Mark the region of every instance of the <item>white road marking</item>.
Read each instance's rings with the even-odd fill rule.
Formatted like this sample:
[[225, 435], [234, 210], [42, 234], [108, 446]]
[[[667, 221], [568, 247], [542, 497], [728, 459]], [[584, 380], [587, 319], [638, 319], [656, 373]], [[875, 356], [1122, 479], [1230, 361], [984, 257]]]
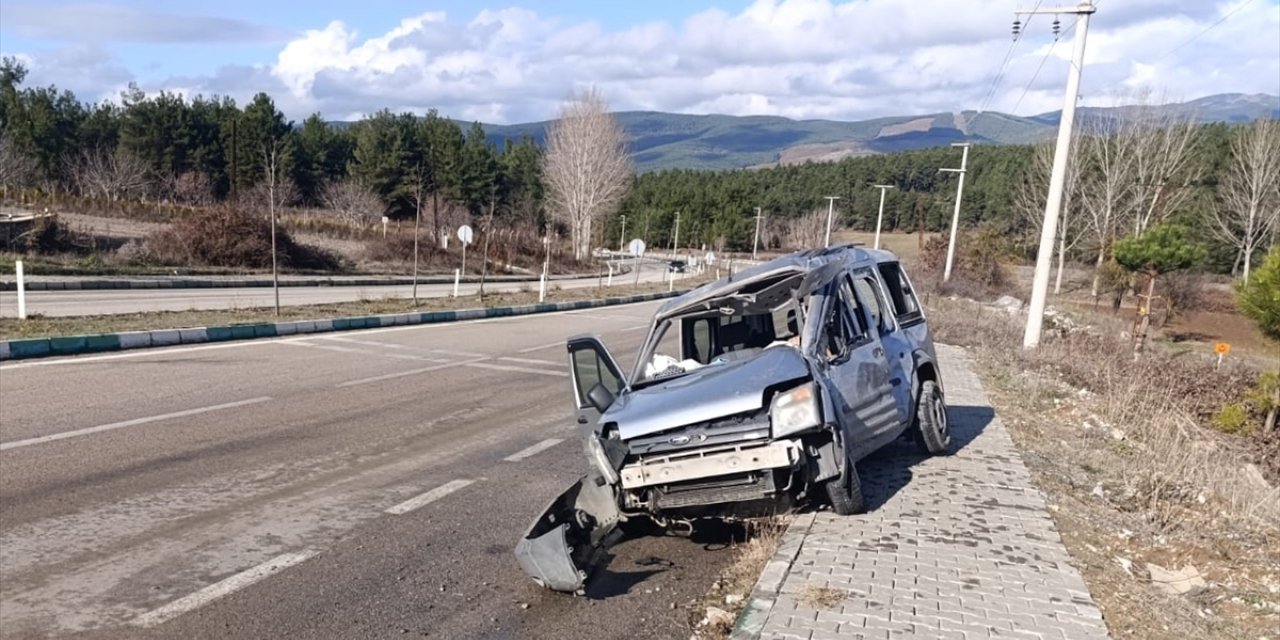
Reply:
[[463, 364], [468, 367], [504, 371], [527, 373], [563, 377], [568, 377], [570, 373], [563, 371], [554, 371], [527, 367], [503, 365], [481, 362], [468, 362]]
[[307, 550], [281, 555], [168, 604], [134, 618], [130, 623], [134, 626], [145, 628], [154, 627], [174, 618], [199, 608], [212, 601], [249, 586], [273, 574], [300, 563], [318, 554], [318, 550]]
[[65, 432], [38, 437], [4, 443], [0, 443], [0, 451], [44, 443], [148, 423], [176, 418], [185, 417], [220, 410], [240, 407], [272, 400], [271, 396], [265, 396], [234, 402], [209, 406], [118, 422]]
[[637, 325], [639, 326], [628, 327], [621, 330], [627, 332], [640, 330], [647, 329], [650, 325]]
[[398, 515], [403, 515], [440, 499], [473, 483], [473, 480], [465, 479], [451, 481], [441, 486], [386, 509], [386, 513]]
[[353, 380], [337, 384], [336, 386], [340, 388], [382, 381], [429, 372], [441, 370], [473, 363], [479, 361], [464, 361], [460, 362], [453, 362], [426, 367], [380, 375], [371, 377]]
[[607, 320], [622, 320], [633, 321], [638, 319], [634, 316], [615, 315], [586, 312], [581, 312], [571, 314], [576, 316], [590, 319]]
[[554, 347], [562, 347], [566, 344], [566, 340], [560, 340], [558, 341], [533, 347], [526, 348], [518, 350], [518, 353], [530, 353], [530, 352], [548, 349]]
[[565, 363], [557, 361], [534, 359], [510, 357], [499, 357], [498, 360], [520, 363], [551, 366], [559, 366]]
[[343, 353], [351, 353], [385, 358], [438, 363], [448, 363], [453, 361], [440, 358], [435, 358], [410, 354], [379, 352], [366, 349], [361, 349], [330, 345], [325, 345], [304, 341], [293, 341], [286, 344]]
[[438, 354], [449, 355], [471, 358], [487, 357], [488, 354], [422, 347], [372, 341], [361, 340], [337, 336], [329, 336], [316, 336], [316, 338], [331, 341], [338, 341], [348, 343], [398, 350], [412, 350]]
[[511, 462], [519, 461], [528, 458], [563, 442], [563, 439], [551, 438], [540, 442], [503, 459], [506, 461]]

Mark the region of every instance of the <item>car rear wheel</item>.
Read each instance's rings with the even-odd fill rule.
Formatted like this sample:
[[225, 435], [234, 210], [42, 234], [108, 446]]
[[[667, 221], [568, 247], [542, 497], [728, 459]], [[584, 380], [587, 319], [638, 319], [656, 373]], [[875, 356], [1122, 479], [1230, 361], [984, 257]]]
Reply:
[[951, 437], [945, 402], [941, 390], [935, 381], [927, 380], [922, 383], [919, 397], [917, 401], [916, 424], [921, 447], [927, 454], [936, 455], [945, 453], [950, 445]]
[[865, 511], [865, 504], [860, 481], [855, 464], [847, 459], [844, 469], [840, 475], [825, 482], [825, 488], [834, 512], [840, 515], [853, 515]]

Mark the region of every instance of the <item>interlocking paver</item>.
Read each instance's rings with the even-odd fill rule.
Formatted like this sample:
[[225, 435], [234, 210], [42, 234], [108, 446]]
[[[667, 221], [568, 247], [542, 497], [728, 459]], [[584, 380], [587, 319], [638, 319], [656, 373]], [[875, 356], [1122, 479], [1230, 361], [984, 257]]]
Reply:
[[[803, 536], [803, 542], [779, 589], [778, 606], [764, 620], [760, 637], [823, 640], [851, 638], [1059, 638], [1085, 640], [1109, 638], [1105, 624], [1049, 517], [1043, 495], [1031, 485], [1030, 475], [1004, 426], [994, 412], [963, 350], [939, 344], [956, 454], [943, 457], [922, 457], [908, 443], [897, 443], [859, 464], [869, 513], [847, 518], [827, 512], [818, 513], [806, 530], [789, 530], [788, 537]], [[809, 584], [847, 590], [850, 596], [830, 611], [817, 612], [800, 604], [799, 596]]]

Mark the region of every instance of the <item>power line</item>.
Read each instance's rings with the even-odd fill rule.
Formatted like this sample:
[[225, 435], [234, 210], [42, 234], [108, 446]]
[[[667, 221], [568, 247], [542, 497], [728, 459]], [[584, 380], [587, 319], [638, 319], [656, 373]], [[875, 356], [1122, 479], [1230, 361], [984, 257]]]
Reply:
[[[1032, 16], [1029, 16], [1026, 22], [1017, 27], [1009, 47], [998, 69], [978, 111], [980, 113], [985, 112], [996, 92], [1018, 43], [1021, 39], [1021, 34], [1030, 24]], [[1035, 9], [1039, 8], [1044, 0], [1037, 0]]]

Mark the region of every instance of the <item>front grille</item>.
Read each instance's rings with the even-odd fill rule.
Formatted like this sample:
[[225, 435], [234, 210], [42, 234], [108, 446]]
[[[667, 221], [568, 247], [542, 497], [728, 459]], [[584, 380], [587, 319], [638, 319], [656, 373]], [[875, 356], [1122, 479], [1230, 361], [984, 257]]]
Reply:
[[656, 487], [652, 495], [654, 507], [658, 509], [668, 509], [761, 499], [775, 492], [776, 488], [772, 472], [753, 472], [731, 477], [722, 477], [712, 481], [692, 482]]
[[767, 413], [757, 413], [729, 417], [709, 422], [672, 429], [659, 433], [635, 438], [627, 442], [630, 453], [642, 458], [657, 454], [667, 454], [688, 449], [695, 449], [766, 441], [771, 433]]

